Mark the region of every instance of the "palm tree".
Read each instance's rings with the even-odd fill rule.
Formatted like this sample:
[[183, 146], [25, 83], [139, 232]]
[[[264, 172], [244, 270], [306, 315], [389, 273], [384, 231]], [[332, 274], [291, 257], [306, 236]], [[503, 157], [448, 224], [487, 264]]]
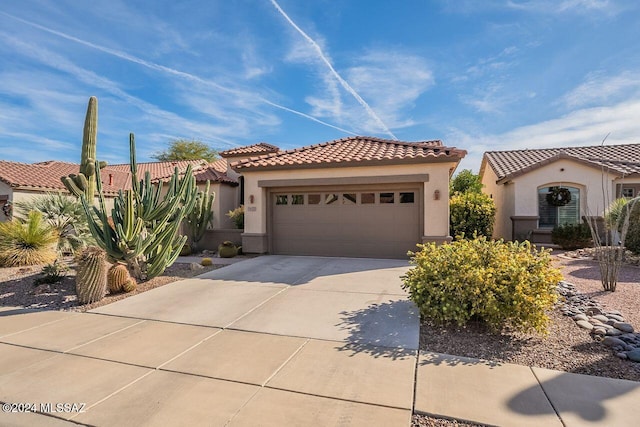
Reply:
[[31, 211], [25, 221], [18, 219], [8, 222], [0, 223], [0, 265], [8, 267], [51, 263], [57, 258], [56, 245], [58, 241], [58, 235], [55, 229], [44, 221], [42, 215], [39, 211]]
[[16, 203], [17, 216], [24, 220], [31, 211], [40, 211], [43, 215], [43, 219], [58, 232], [59, 238], [57, 250], [62, 254], [75, 254], [80, 250], [93, 242], [84, 211], [82, 205], [79, 200], [59, 193], [49, 193], [29, 200]]

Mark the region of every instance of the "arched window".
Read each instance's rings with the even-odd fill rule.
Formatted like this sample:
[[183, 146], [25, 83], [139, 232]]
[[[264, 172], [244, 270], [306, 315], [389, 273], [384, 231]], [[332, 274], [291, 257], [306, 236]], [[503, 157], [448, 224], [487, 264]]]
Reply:
[[538, 189], [538, 202], [539, 228], [552, 228], [557, 225], [570, 224], [576, 224], [580, 222], [580, 192], [579, 188], [563, 186], [562, 188], [568, 189], [571, 195], [571, 200], [568, 204], [561, 206], [557, 206], [549, 202], [547, 195], [554, 189], [559, 187], [557, 185], [552, 187], [543, 187]]

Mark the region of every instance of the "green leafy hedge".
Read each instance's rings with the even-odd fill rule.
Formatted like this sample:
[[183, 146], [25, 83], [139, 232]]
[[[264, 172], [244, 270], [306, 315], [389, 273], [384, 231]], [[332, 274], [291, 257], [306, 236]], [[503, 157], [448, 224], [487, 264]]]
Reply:
[[463, 325], [473, 318], [484, 321], [492, 330], [499, 331], [506, 327], [516, 330], [545, 332], [549, 319], [545, 312], [552, 307], [557, 298], [555, 289], [562, 276], [557, 269], [551, 268], [549, 252], [543, 249], [537, 250], [527, 241], [522, 243], [497, 241], [488, 241], [484, 236], [471, 240], [461, 240], [439, 246], [433, 243], [420, 245], [421, 251], [412, 255], [412, 262], [415, 266], [402, 277], [404, 287], [419, 308], [422, 316], [438, 323], [452, 322]]
[[496, 211], [494, 201], [487, 194], [472, 192], [454, 194], [450, 200], [450, 219], [451, 235], [457, 238], [464, 236], [472, 239], [474, 235], [491, 237], [493, 230], [495, 211]]
[[593, 242], [591, 232], [587, 223], [581, 223], [579, 224], [566, 224], [554, 227], [551, 233], [551, 238], [553, 243], [559, 245], [562, 249], [569, 250], [579, 249], [587, 247], [591, 247]]

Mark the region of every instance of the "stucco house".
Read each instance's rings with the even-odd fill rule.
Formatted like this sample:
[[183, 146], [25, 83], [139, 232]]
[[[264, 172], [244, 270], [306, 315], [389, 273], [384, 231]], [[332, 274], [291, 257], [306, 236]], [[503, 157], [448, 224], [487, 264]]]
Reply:
[[[551, 229], [557, 225], [580, 222], [585, 217], [601, 217], [609, 204], [619, 196], [634, 197], [640, 193], [640, 144], [612, 145], [484, 152], [480, 173], [484, 191], [492, 197], [496, 206], [496, 217], [494, 227], [494, 237], [509, 240], [530, 240], [536, 243], [550, 243]], [[559, 188], [566, 188], [570, 195], [570, 202], [559, 207], [548, 194], [559, 194]]]
[[230, 167], [242, 177], [242, 196], [245, 207], [245, 228], [241, 238], [245, 252], [305, 255], [401, 258], [419, 242], [442, 242], [450, 240], [448, 199], [449, 179], [459, 162], [466, 154], [465, 150], [443, 146], [441, 141], [406, 142], [367, 137], [350, 137], [286, 151], [276, 151], [233, 162]]
[[[405, 142], [366, 137], [350, 137], [315, 145], [284, 151], [273, 145], [261, 143], [220, 152], [221, 158], [209, 164], [203, 161], [142, 163], [137, 166], [141, 174], [148, 170], [154, 180], [169, 178], [176, 166], [181, 172], [191, 163], [199, 187], [203, 188], [208, 179], [215, 193], [213, 226], [200, 244], [202, 248], [214, 249], [223, 239], [242, 244], [244, 252], [307, 255], [401, 258], [418, 243], [431, 241], [442, 242], [450, 240], [448, 200], [449, 178], [467, 151], [444, 146], [441, 141]], [[49, 192], [67, 192], [59, 178], [79, 170], [78, 164], [53, 161], [31, 164], [0, 161], [0, 205], [8, 201], [14, 202]], [[107, 166], [100, 174], [107, 197], [114, 197], [118, 190], [130, 187], [129, 164]], [[237, 230], [225, 213], [245, 204], [245, 230]]]
[[[49, 161], [30, 164], [16, 162], [0, 161], [0, 207], [29, 199], [50, 192], [56, 192], [68, 193], [60, 178], [79, 171], [79, 164], [56, 161]], [[169, 162], [138, 163], [138, 172], [141, 177], [149, 170], [152, 180], [168, 180], [176, 167], [181, 172], [185, 171], [188, 165], [192, 166], [199, 187], [203, 188], [207, 180], [211, 180], [211, 190], [215, 192], [217, 197], [214, 203], [214, 228], [223, 228], [232, 226], [230, 220], [222, 213], [234, 208], [238, 205], [239, 199], [227, 196], [229, 192], [235, 195], [238, 184], [237, 180], [226, 175], [227, 161], [222, 158], [211, 163], [201, 160]], [[129, 164], [109, 165], [101, 171], [102, 184], [108, 204], [112, 198], [116, 196], [120, 189], [128, 189], [131, 185]], [[4, 221], [9, 219], [9, 215], [4, 214], [5, 209], [0, 215], [0, 220]], [[217, 196], [222, 194], [222, 200]]]

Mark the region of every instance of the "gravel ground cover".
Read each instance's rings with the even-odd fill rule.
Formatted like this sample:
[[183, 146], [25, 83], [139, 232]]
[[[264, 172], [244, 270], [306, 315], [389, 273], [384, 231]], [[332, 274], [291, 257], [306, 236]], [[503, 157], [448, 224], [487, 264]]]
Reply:
[[107, 294], [105, 298], [96, 303], [84, 305], [78, 305], [75, 292], [75, 278], [74, 263], [70, 260], [66, 260], [70, 268], [68, 273], [59, 283], [51, 284], [34, 285], [35, 279], [41, 276], [42, 266], [0, 268], [0, 306], [20, 306], [29, 308], [62, 310], [85, 311], [117, 301], [181, 279], [195, 276], [224, 266], [216, 265], [194, 269], [188, 264], [176, 263], [166, 269], [162, 275], [145, 282], [138, 283], [136, 291], [128, 293]]

